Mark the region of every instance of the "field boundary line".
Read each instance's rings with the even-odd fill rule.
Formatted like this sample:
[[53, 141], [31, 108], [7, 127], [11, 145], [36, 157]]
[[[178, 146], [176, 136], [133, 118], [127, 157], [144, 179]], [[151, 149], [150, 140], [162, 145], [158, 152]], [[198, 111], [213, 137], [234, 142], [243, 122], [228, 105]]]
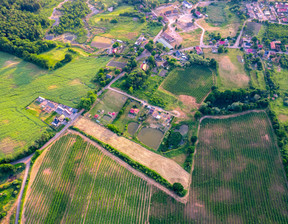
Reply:
[[142, 172], [138, 171], [122, 160], [116, 156], [112, 154], [98, 144], [80, 133], [76, 131], [70, 130], [66, 130], [69, 132], [78, 135], [84, 139], [84, 140], [89, 142], [93, 145], [97, 147], [103, 154], [109, 157], [120, 165], [128, 170], [135, 175], [146, 181], [150, 184], [153, 185], [161, 190], [178, 201], [185, 204], [186, 203], [188, 202], [188, 192], [184, 197], [180, 197], [173, 192], [169, 190], [154, 180], [148, 177], [144, 174]]

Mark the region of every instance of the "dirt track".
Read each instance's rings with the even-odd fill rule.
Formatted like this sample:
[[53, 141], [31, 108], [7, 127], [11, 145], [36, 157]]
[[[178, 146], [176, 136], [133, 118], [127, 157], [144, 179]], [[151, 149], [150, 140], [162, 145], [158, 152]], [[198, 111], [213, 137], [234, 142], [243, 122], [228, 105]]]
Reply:
[[80, 118], [75, 124], [76, 127], [88, 134], [93, 136], [97, 139], [110, 145], [126, 155], [132, 159], [149, 168], [155, 171], [172, 184], [178, 182], [182, 184], [185, 189], [189, 189], [190, 177], [189, 173], [185, 171], [182, 167], [172, 160], [164, 157], [151, 151], [136, 143], [123, 137], [118, 136], [109, 130], [105, 128], [86, 118]]

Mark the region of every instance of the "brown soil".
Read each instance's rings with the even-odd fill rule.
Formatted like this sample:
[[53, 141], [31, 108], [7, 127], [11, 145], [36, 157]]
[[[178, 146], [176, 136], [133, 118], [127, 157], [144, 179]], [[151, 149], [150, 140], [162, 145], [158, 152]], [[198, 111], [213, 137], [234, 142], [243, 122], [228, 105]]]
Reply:
[[73, 86], [76, 85], [81, 85], [82, 83], [79, 79], [76, 79], [72, 80], [69, 84]]
[[172, 160], [164, 157], [153, 152], [148, 150], [140, 145], [127, 139], [123, 137], [118, 136], [109, 130], [101, 126], [86, 118], [81, 117], [75, 124], [76, 127], [88, 134], [93, 136], [99, 140], [104, 142], [119, 150], [121, 152], [127, 155], [132, 159], [154, 170], [171, 183], [180, 182], [186, 190], [189, 185], [190, 175], [182, 167]]
[[288, 121], [288, 115], [283, 114], [279, 114], [278, 119], [279, 117], [279, 120], [284, 122], [287, 121]]
[[3, 67], [7, 67], [6, 68], [14, 66], [18, 64], [20, 62], [18, 61], [13, 61], [9, 60], [5, 62], [3, 66]]
[[183, 104], [189, 108], [190, 110], [199, 108], [200, 106], [200, 104], [197, 104], [197, 102], [195, 98], [191, 96], [185, 95], [179, 95], [179, 99], [182, 103], [183, 101]]
[[3, 139], [0, 142], [0, 148], [1, 152], [3, 152], [5, 154], [9, 154], [13, 153], [14, 149], [18, 147], [23, 147], [25, 144], [25, 142], [19, 142], [9, 137], [7, 137]]
[[48, 87], [48, 90], [50, 90], [58, 88], [57, 85], [52, 85]]

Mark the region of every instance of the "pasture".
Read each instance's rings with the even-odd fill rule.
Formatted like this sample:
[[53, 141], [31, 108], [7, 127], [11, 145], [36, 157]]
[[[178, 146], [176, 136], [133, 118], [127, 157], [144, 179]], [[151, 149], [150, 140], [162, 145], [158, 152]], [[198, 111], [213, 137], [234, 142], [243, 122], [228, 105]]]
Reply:
[[246, 25], [246, 27], [243, 33], [243, 36], [248, 35], [254, 37], [252, 36], [257, 36], [260, 30], [261, 30], [262, 24], [254, 22], [248, 22]]
[[87, 134], [92, 136], [101, 141], [113, 147], [122, 153], [125, 154], [133, 160], [153, 170], [159, 174], [171, 184], [177, 182], [181, 183], [186, 190], [188, 188], [190, 175], [180, 166], [175, 162], [171, 160], [153, 152], [134, 142], [124, 137], [115, 134], [109, 130], [105, 128], [86, 118], [80, 118], [74, 125], [74, 126]]
[[[119, 39], [123, 41], [130, 42], [135, 42], [137, 38], [138, 38], [140, 34], [145, 33], [151, 36], [155, 36], [164, 26], [154, 26], [147, 22], [141, 23], [139, 18], [135, 18], [123, 16], [118, 16], [122, 13], [131, 13], [135, 12], [133, 6], [121, 6], [116, 8], [113, 12], [106, 12], [95, 15], [89, 20], [89, 25], [96, 27], [101, 27], [101, 32], [97, 35], [104, 37], [114, 39]], [[115, 24], [110, 21], [114, 19], [116, 19], [119, 21]]]
[[95, 87], [90, 81], [94, 76], [99, 68], [105, 66], [110, 59], [105, 57], [97, 58], [81, 56], [59, 69], [54, 71], [48, 71], [40, 68], [30, 63], [24, 61], [14, 56], [0, 52], [0, 76], [1, 80], [0, 85], [1, 102], [0, 103], [0, 159], [23, 150], [32, 144], [45, 130], [48, 126], [31, 114], [24, 108], [40, 95], [53, 101], [61, 103], [68, 106], [75, 107], [79, 102], [81, 97], [85, 96], [89, 90], [93, 90]]
[[205, 56], [209, 58], [214, 58], [219, 64], [219, 74], [217, 77], [217, 85], [221, 91], [222, 90], [240, 88], [245, 88], [249, 86], [250, 77], [246, 74], [244, 67], [244, 64], [239, 62], [237, 58], [238, 54], [240, 56], [244, 55], [242, 54], [244, 53], [237, 49], [229, 49], [228, 53], [226, 54], [213, 54], [210, 49], [204, 49]]
[[288, 223], [287, 185], [285, 174], [273, 130], [270, 124], [267, 115], [263, 112], [258, 113], [251, 113], [237, 117], [216, 119], [204, 119], [201, 124], [199, 134], [199, 140], [194, 158], [195, 164], [189, 198], [189, 202], [185, 205], [178, 203], [157, 189], [153, 189], [153, 194], [151, 199], [150, 218], [150, 223]]
[[200, 45], [200, 39], [202, 32], [203, 31], [199, 28], [198, 28], [194, 30], [189, 32], [183, 32], [179, 33], [181, 36], [183, 40], [182, 43], [181, 43], [184, 48], [192, 46], [195, 46]]
[[146, 223], [149, 205], [150, 195], [150, 186], [143, 180], [136, 176], [101, 152], [97, 147], [85, 141], [79, 136], [68, 134], [59, 139], [57, 142], [38, 159], [33, 167], [25, 201], [22, 219], [25, 223], [128, 223]]
[[191, 66], [193, 67], [185, 68], [177, 68], [172, 71], [163, 82], [161, 87], [170, 92], [178, 96], [182, 95], [186, 95], [191, 96], [196, 98], [197, 104], [201, 102], [209, 92], [213, 84], [213, 72], [208, 68], [202, 66], [196, 65]]

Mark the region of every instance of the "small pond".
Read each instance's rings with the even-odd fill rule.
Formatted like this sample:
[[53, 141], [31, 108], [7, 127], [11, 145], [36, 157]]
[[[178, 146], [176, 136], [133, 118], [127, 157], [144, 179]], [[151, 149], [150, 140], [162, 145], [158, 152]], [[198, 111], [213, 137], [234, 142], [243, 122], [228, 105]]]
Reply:
[[161, 131], [157, 129], [151, 128], [142, 128], [138, 135], [138, 139], [143, 143], [148, 146], [156, 150], [157, 150], [159, 146], [164, 135], [165, 134]]
[[139, 126], [139, 124], [135, 122], [132, 122], [128, 124], [128, 129], [127, 129], [129, 134], [132, 135], [134, 135], [137, 130]]
[[174, 130], [177, 131], [183, 136], [187, 134], [189, 129], [189, 126], [187, 125], [182, 125], [178, 128], [180, 129]]

